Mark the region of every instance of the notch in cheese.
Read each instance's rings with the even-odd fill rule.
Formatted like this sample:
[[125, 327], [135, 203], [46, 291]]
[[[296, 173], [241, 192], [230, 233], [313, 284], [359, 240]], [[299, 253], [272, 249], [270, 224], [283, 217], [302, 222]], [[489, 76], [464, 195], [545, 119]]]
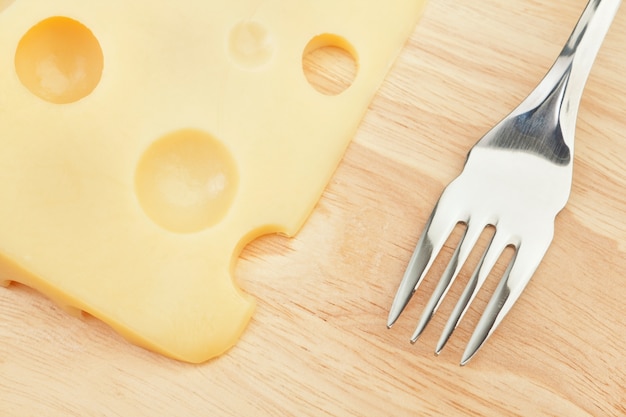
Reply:
[[[239, 339], [254, 309], [254, 299], [233, 284], [233, 266], [242, 247], [259, 235], [277, 232], [294, 236], [314, 207], [376, 91], [421, 14], [424, 0], [309, 0], [239, 1], [187, 0], [180, 1], [112, 0], [105, 2], [77, 0], [0, 0], [0, 210], [0, 282], [18, 281], [39, 290], [72, 312], [85, 311], [109, 324], [131, 342], [180, 360], [201, 363], [226, 351]], [[331, 93], [314, 89], [303, 70], [303, 55], [325, 46], [340, 48], [357, 62], [354, 80], [342, 91]]]

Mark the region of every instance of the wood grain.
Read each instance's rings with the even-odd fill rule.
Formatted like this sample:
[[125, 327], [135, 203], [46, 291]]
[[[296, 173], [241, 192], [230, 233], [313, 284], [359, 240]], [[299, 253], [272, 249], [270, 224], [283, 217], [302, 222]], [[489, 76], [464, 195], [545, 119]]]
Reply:
[[[371, 106], [344, 159], [308, 222], [294, 239], [269, 235], [247, 246], [236, 268], [237, 283], [259, 300], [257, 313], [239, 344], [222, 357], [200, 366], [182, 364], [129, 345], [101, 322], [91, 318], [76, 320], [33, 291], [18, 285], [0, 289], [0, 416], [401, 416], [426, 415], [541, 416], [626, 416], [626, 163], [626, 10], [620, 10], [589, 79], [579, 114], [573, 188], [569, 204], [557, 219], [555, 241], [526, 291], [495, 334], [467, 367], [458, 367], [461, 353], [488, 295], [484, 291], [439, 358], [432, 353], [452, 303], [446, 302], [417, 345], [407, 343], [427, 295], [445, 264], [438, 262], [424, 287], [392, 330], [385, 329], [387, 310], [425, 220], [443, 187], [459, 173], [471, 145], [525, 96], [552, 64], [585, 5], [587, 0], [549, 2], [490, 0], [439, 0], [430, 2], [424, 17]], [[451, 246], [446, 246], [441, 261], [450, 256]], [[459, 286], [453, 287], [450, 297], [460, 294]]]

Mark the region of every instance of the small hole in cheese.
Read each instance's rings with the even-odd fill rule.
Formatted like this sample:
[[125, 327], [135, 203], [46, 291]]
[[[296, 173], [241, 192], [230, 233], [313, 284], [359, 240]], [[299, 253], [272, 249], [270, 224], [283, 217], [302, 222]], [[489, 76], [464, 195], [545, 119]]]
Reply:
[[259, 68], [269, 62], [273, 56], [276, 48], [275, 41], [271, 33], [265, 26], [260, 23], [252, 21], [244, 21], [236, 25], [231, 31], [229, 41], [229, 53], [232, 60], [241, 67], [249, 69]]
[[219, 222], [229, 210], [238, 186], [238, 173], [235, 162], [230, 153], [222, 143], [207, 133], [194, 129], [183, 129], [164, 136], [152, 144], [141, 158], [136, 173], [135, 184], [136, 194], [145, 213], [159, 226], [176, 233], [192, 233], [201, 231]]
[[104, 64], [103, 54], [99, 43], [91, 31], [78, 21], [65, 17], [56, 16], [46, 19], [33, 26], [22, 38], [17, 47], [15, 57], [15, 67], [17, 75], [22, 83], [31, 93], [49, 102], [57, 104], [65, 104], [75, 102], [91, 94], [100, 81]]
[[326, 95], [334, 96], [342, 93], [350, 87], [356, 79], [358, 68], [357, 56], [355, 51], [348, 41], [339, 36], [331, 34], [324, 34], [315, 37], [308, 43], [304, 51], [302, 64], [304, 73], [310, 85], [319, 92]]

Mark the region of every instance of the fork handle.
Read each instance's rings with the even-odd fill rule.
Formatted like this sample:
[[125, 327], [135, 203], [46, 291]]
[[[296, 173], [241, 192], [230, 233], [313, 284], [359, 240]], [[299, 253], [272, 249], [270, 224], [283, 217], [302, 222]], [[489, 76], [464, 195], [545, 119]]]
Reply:
[[559, 118], [565, 142], [569, 147], [573, 146], [574, 131], [578, 109], [585, 85], [596, 57], [611, 24], [621, 4], [621, 0], [590, 0], [568, 40], [552, 67], [540, 83], [518, 108], [516, 112], [523, 113], [539, 107], [546, 102], [559, 86], [563, 86]]

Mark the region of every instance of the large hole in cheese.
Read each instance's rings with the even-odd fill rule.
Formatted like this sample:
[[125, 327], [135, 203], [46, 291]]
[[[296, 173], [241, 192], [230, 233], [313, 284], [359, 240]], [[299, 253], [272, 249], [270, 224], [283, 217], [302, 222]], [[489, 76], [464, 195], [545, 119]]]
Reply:
[[103, 54], [99, 42], [88, 28], [79, 22], [66, 17], [57, 16], [43, 20], [31, 28], [22, 38], [17, 47], [15, 57], [15, 68], [18, 76], [23, 85], [35, 95], [49, 102], [57, 104], [65, 104], [75, 102], [91, 94], [100, 81], [104, 64]]
[[315, 37], [308, 43], [304, 50], [302, 64], [305, 76], [310, 85], [318, 91], [323, 94], [332, 96], [341, 94], [351, 86], [356, 79], [358, 68], [357, 54], [351, 44], [345, 38], [332, 34], [323, 34]]
[[159, 226], [176, 233], [191, 233], [201, 231], [219, 222], [228, 211], [231, 205], [238, 187], [238, 172], [234, 161], [229, 151], [222, 143], [206, 132], [194, 129], [183, 129], [168, 134], [154, 142], [143, 155], [138, 165], [135, 180], [136, 193], [143, 210]]

